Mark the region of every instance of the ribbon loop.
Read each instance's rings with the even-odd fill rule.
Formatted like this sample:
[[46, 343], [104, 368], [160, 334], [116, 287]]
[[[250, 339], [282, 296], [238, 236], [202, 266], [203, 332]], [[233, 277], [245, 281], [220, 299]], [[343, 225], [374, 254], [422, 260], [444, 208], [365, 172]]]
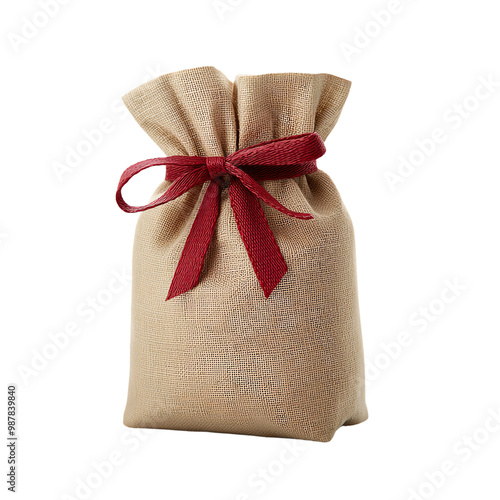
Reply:
[[[287, 266], [261, 207], [259, 200], [289, 216], [301, 219], [313, 219], [311, 214], [289, 210], [265, 190], [257, 181], [291, 178], [317, 171], [316, 160], [327, 151], [318, 133], [308, 133], [265, 142], [239, 150], [227, 157], [172, 156], [139, 162], [125, 170], [120, 179], [116, 195], [117, 203], [122, 210], [130, 213], [144, 211], [172, 201], [197, 185], [210, 181], [186, 242], [168, 293], [167, 300], [193, 289], [198, 284], [206, 253], [215, 230], [219, 213], [221, 190], [229, 185], [229, 194], [231, 205], [241, 237], [257, 277], [266, 297], [270, 295], [287, 271]], [[130, 206], [124, 201], [121, 191], [125, 184], [135, 175], [147, 168], [159, 165], [166, 165], [166, 180], [171, 182], [166, 192], [156, 200], [144, 206]]]

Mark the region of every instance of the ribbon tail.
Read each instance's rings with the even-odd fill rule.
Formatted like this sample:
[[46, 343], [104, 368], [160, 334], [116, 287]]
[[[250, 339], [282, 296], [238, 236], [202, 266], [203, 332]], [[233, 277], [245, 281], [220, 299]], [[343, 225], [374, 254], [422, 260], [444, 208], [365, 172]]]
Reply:
[[220, 187], [216, 182], [211, 182], [208, 187], [201, 204], [188, 236], [171, 284], [166, 301], [190, 290], [198, 284], [206, 253], [208, 249], [216, 224], [219, 215], [220, 203]]
[[230, 164], [226, 164], [228, 172], [239, 179], [242, 185], [246, 187], [255, 197], [260, 199], [265, 203], [275, 209], [289, 216], [304, 220], [313, 219], [312, 215], [308, 213], [298, 212], [293, 211], [284, 206], [270, 194], [261, 185], [245, 172]]
[[267, 299], [287, 271], [287, 266], [276, 241], [257, 197], [245, 188], [239, 179], [233, 178], [229, 190], [231, 204], [242, 240], [244, 244], [256, 275]]

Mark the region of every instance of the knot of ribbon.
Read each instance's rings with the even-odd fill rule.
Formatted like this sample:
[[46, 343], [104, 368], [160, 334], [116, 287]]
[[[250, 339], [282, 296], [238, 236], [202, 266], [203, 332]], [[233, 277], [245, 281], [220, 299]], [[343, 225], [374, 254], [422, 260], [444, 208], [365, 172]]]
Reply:
[[[213, 235], [219, 214], [221, 191], [228, 186], [230, 202], [241, 237], [256, 275], [267, 299], [287, 271], [287, 266], [261, 207], [259, 200], [288, 216], [300, 219], [313, 219], [311, 214], [289, 210], [266, 191], [259, 181], [293, 178], [317, 171], [316, 160], [327, 151], [318, 133], [308, 133], [265, 142], [239, 150], [227, 157], [175, 156], [146, 160], [135, 164], [125, 170], [120, 179], [116, 195], [117, 203], [122, 210], [129, 213], [144, 211], [172, 201], [196, 186], [210, 181], [186, 241], [168, 293], [167, 300], [191, 290], [198, 284], [206, 253]], [[160, 165], [166, 165], [166, 180], [172, 182], [160, 197], [144, 206], [130, 206], [123, 199], [122, 188], [134, 176], [145, 169]]]

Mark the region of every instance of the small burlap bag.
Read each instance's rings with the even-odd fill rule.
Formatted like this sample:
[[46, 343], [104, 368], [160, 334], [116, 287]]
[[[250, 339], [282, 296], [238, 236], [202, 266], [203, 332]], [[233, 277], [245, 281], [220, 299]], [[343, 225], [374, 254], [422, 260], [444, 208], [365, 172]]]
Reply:
[[[294, 178], [262, 181], [261, 185], [287, 209], [312, 214], [312, 220], [301, 220], [287, 216], [264, 203], [260, 203], [289, 270], [267, 299], [257, 278], [233, 214], [227, 189], [222, 189], [219, 214], [197, 286], [165, 302], [169, 287], [208, 184], [197, 185], [176, 199], [140, 214], [136, 231], [133, 258], [132, 325], [130, 379], [124, 422], [129, 427], [157, 428], [222, 432], [329, 441], [340, 426], [360, 423], [366, 419], [363, 355], [357, 296], [354, 239], [351, 220], [330, 177], [321, 170]], [[315, 132], [325, 141], [338, 119], [350, 88], [350, 82], [331, 75], [286, 73], [236, 77], [234, 84], [213, 67], [203, 67], [164, 75], [144, 84], [124, 96], [124, 102], [139, 124], [167, 155], [224, 156], [264, 141]], [[156, 190], [153, 200], [162, 195], [172, 182], [166, 179]]]

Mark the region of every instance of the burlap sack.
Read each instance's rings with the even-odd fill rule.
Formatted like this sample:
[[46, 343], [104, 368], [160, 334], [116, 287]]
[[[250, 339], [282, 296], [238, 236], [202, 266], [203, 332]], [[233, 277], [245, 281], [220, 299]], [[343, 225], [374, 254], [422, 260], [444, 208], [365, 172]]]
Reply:
[[[134, 244], [130, 384], [124, 419], [126, 426], [235, 433], [329, 441], [340, 426], [356, 424], [367, 419], [364, 391], [364, 366], [357, 296], [354, 239], [351, 221], [331, 178], [321, 171], [295, 178], [261, 182], [268, 192], [291, 210], [312, 213], [314, 220], [295, 220], [263, 204], [263, 209], [289, 270], [267, 300], [264, 296], [237, 228], [226, 189], [222, 194], [219, 220], [206, 257], [198, 287], [166, 302], [166, 295], [188, 234], [208, 183], [194, 188], [174, 201], [140, 214]], [[336, 123], [350, 88], [350, 82], [331, 75], [287, 73], [237, 77], [234, 84], [213, 67], [203, 67], [164, 75], [140, 86], [123, 97], [130, 113], [167, 155], [224, 156], [262, 141], [316, 131], [324, 141]], [[165, 180], [152, 197], [162, 194], [170, 183]]]

